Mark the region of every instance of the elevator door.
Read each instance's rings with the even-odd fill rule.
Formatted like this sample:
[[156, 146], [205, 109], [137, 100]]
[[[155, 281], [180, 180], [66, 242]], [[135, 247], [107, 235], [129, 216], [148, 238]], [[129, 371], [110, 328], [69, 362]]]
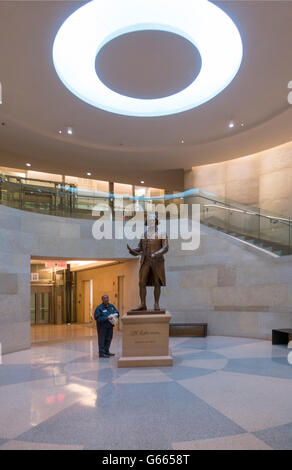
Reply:
[[49, 286], [33, 286], [31, 289], [31, 324], [47, 324], [52, 322], [52, 288]]

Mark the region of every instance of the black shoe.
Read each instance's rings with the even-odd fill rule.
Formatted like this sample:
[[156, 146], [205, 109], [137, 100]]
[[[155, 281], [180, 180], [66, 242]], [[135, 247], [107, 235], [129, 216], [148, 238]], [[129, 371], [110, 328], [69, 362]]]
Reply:
[[99, 357], [102, 358], [108, 358], [111, 357], [107, 354], [99, 354]]
[[113, 353], [107, 352], [109, 353], [105, 353], [109, 356], [115, 356], [115, 354]]

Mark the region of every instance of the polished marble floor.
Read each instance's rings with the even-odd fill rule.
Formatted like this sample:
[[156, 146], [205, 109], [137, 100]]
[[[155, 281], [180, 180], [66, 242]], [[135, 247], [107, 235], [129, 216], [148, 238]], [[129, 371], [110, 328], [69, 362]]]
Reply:
[[[174, 367], [153, 368], [117, 369], [117, 357], [109, 359], [99, 359], [97, 355], [97, 338], [84, 336], [80, 338], [52, 343], [46, 342], [33, 345], [32, 349], [3, 356], [0, 368], [0, 449], [146, 449], [292, 449], [292, 366], [288, 361], [289, 350], [283, 346], [272, 346], [271, 342], [251, 339], [210, 336], [206, 338], [171, 338], [171, 348], [174, 359]], [[121, 349], [121, 338], [116, 334], [111, 351], [119, 353]]]
[[31, 344], [43, 344], [47, 342], [51, 344], [54, 342], [67, 341], [71, 341], [76, 338], [96, 337], [96, 329], [95, 325], [91, 324], [78, 324], [70, 324], [54, 325], [52, 324], [34, 325], [31, 328]]

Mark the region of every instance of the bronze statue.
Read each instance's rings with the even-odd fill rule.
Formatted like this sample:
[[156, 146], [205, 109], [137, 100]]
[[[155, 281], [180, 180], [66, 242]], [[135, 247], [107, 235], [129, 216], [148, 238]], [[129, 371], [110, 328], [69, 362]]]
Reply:
[[131, 255], [136, 256], [141, 256], [141, 261], [139, 275], [139, 291], [141, 303], [137, 308], [132, 310], [138, 311], [147, 310], [146, 301], [146, 286], [154, 286], [154, 310], [160, 311], [159, 302], [161, 291], [161, 286], [166, 286], [164, 262], [164, 255], [168, 250], [168, 239], [166, 234], [160, 234], [158, 230], [158, 219], [153, 215], [148, 215], [146, 223], [146, 229], [144, 234], [144, 238], [140, 239], [138, 247], [134, 249], [130, 248], [128, 244], [127, 247]]

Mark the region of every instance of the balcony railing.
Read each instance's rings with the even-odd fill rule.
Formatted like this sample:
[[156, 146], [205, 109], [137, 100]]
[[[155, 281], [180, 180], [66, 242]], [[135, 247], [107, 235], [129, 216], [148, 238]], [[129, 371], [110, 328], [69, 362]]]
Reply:
[[180, 204], [200, 204], [200, 222], [234, 236], [244, 239], [264, 248], [270, 247], [274, 250], [281, 250], [281, 254], [292, 253], [292, 219], [260, 208], [235, 202], [198, 189], [192, 189], [179, 193], [149, 198], [133, 196], [132, 197], [98, 192], [94, 193], [86, 190], [79, 189], [72, 185], [1, 175], [0, 180], [0, 204], [17, 209], [50, 215], [74, 218], [97, 219], [99, 214], [111, 209], [114, 215], [115, 211], [123, 211], [130, 203], [133, 213], [146, 210], [149, 204], [161, 204], [165, 206], [172, 205], [177, 207], [177, 214], [180, 214], [179, 208]]

